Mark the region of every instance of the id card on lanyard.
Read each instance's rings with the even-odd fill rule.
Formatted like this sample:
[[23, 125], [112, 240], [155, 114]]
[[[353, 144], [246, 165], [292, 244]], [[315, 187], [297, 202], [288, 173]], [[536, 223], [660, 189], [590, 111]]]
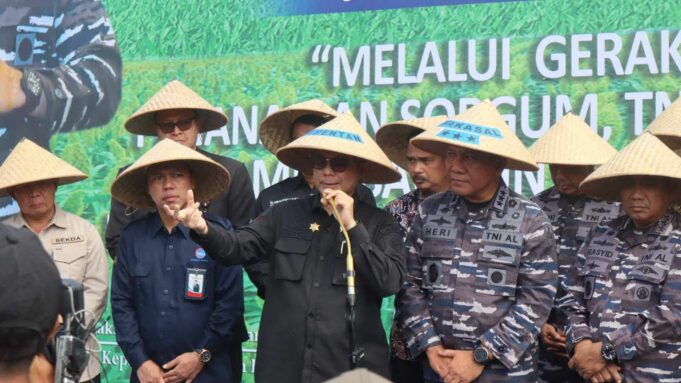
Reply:
[[203, 300], [205, 297], [204, 289], [205, 285], [206, 269], [197, 267], [187, 267], [187, 275], [185, 293], [185, 299], [192, 300]]

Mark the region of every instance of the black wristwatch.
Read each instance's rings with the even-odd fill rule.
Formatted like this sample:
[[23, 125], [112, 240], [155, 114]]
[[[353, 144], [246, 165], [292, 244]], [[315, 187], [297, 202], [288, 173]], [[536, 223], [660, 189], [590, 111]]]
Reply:
[[611, 363], [618, 363], [618, 357], [614, 347], [609, 341], [603, 341], [602, 344], [601, 351], [601, 355], [604, 360]]
[[26, 114], [31, 112], [39, 105], [43, 90], [41, 79], [35, 71], [26, 68], [23, 72], [22, 78], [20, 84], [22, 90], [26, 97], [26, 101], [22, 109]]
[[486, 366], [490, 364], [491, 361], [490, 358], [489, 352], [484, 347], [480, 346], [477, 346], [473, 351], [473, 357], [475, 362], [482, 365]]
[[206, 349], [197, 349], [193, 351], [199, 355], [199, 360], [204, 364], [205, 364], [209, 363], [212, 357], [212, 355], [210, 351]]

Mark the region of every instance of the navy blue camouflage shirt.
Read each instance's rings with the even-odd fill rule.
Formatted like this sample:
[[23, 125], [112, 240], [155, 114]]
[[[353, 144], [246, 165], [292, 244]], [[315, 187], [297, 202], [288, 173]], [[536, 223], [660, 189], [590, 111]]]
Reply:
[[495, 359], [483, 372], [476, 382], [527, 382], [536, 380], [536, 353], [540, 328], [548, 318], [556, 291], [557, 275], [555, 242], [550, 223], [545, 215], [537, 205], [509, 189], [502, 183], [491, 203], [477, 211], [470, 211], [464, 200], [450, 191], [433, 195], [422, 202], [407, 239], [408, 259], [408, 276], [404, 293], [397, 302], [400, 314], [397, 319], [405, 329], [408, 348], [412, 356], [417, 356], [431, 346], [440, 344], [449, 349], [472, 349], [481, 344], [493, 353]]

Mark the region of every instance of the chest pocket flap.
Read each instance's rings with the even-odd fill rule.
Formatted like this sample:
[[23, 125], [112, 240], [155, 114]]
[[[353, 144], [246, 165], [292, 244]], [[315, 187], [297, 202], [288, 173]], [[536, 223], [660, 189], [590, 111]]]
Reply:
[[280, 237], [275, 244], [275, 252], [273, 260], [274, 264], [274, 275], [276, 279], [289, 280], [301, 280], [303, 271], [305, 263], [306, 257], [311, 245], [311, 241], [303, 239], [290, 237]]
[[52, 252], [53, 258], [62, 278], [69, 278], [82, 282], [84, 275], [87, 261], [86, 254], [86, 248], [84, 244], [70, 244], [57, 247], [54, 248]]

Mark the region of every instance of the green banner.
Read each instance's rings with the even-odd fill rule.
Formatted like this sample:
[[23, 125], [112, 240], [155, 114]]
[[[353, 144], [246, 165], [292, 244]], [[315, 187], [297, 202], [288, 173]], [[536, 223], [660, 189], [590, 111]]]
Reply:
[[[383, 124], [394, 120], [440, 114], [455, 115], [485, 98], [492, 99], [521, 140], [528, 146], [570, 109], [618, 149], [642, 132], [646, 125], [678, 96], [681, 89], [681, 7], [671, 1], [602, 0], [496, 2], [418, 7], [420, 1], [401, 2], [400, 8], [349, 12], [335, 6], [325, 10], [285, 12], [285, 1], [239, 0], [190, 0], [186, 1], [134, 0], [105, 1], [124, 60], [123, 95], [116, 117], [104, 127], [52, 136], [51, 147], [56, 154], [92, 176], [84, 182], [59, 188], [58, 202], [66, 210], [91, 220], [103, 234], [110, 205], [109, 188], [120, 167], [130, 163], [154, 143], [152, 139], [129, 135], [122, 126], [126, 118], [168, 81], [177, 78], [225, 111], [230, 121], [224, 128], [201, 135], [198, 147], [242, 161], [250, 172], [256, 193], [294, 173], [259, 144], [258, 123], [276, 109], [311, 98], [321, 98], [336, 109], [352, 111], [371, 135]], [[125, 382], [132, 371], [115, 343], [115, 331], [108, 308], [97, 333], [103, 347], [99, 355], [109, 382]], [[255, 289], [245, 275], [246, 319], [251, 341], [244, 343], [244, 381], [252, 382], [262, 301], [255, 297]], [[551, 183], [546, 169], [535, 172], [508, 171], [503, 175], [513, 189], [531, 196]], [[401, 183], [371, 186], [380, 206], [413, 188], [405, 173]], [[391, 301], [385, 301], [384, 322], [388, 331], [392, 314]]]

